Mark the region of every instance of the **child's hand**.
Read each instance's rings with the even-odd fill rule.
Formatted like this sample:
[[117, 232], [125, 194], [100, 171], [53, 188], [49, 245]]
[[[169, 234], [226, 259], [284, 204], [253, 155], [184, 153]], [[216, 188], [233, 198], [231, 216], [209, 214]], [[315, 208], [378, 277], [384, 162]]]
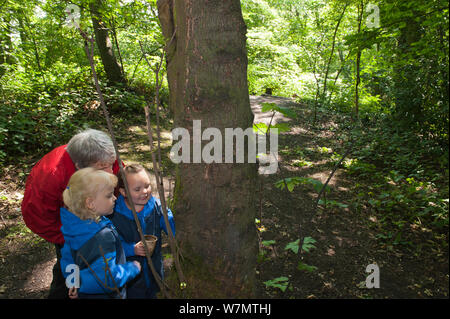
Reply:
[[144, 256], [144, 257], [146, 256], [145, 253], [144, 245], [143, 245], [142, 241], [138, 242], [134, 247], [134, 251], [135, 255], [140, 256]]
[[141, 270], [141, 266], [139, 262], [135, 261], [132, 262], [139, 268], [139, 273]]
[[73, 287], [71, 288], [69, 288], [69, 290], [68, 295], [70, 299], [77, 299], [78, 297], [77, 288]]

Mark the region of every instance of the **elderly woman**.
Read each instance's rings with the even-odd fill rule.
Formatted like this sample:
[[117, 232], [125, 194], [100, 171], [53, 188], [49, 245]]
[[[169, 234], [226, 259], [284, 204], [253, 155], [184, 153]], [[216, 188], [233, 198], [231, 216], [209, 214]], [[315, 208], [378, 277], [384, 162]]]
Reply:
[[25, 224], [35, 233], [49, 242], [55, 244], [57, 261], [53, 269], [53, 279], [50, 289], [49, 298], [67, 298], [67, 290], [59, 263], [61, 255], [60, 251], [64, 243], [64, 239], [61, 232], [60, 209], [63, 205], [62, 194], [67, 185], [70, 178], [77, 169], [92, 167], [111, 173], [117, 174], [119, 170], [114, 147], [110, 138], [106, 133], [92, 129], [88, 129], [72, 137], [68, 144], [57, 147], [42, 158], [33, 168], [27, 180], [22, 205], [22, 213]]

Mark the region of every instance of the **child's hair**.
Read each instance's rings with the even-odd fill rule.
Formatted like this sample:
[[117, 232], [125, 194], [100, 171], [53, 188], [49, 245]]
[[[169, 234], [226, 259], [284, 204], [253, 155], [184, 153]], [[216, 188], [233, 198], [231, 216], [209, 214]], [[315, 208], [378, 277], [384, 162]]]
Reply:
[[[133, 163], [134, 164], [127, 165], [124, 169], [125, 176], [127, 176], [130, 174], [136, 174], [142, 171], [145, 171], [148, 176], [149, 176], [151, 189], [153, 190], [154, 188], [151, 177], [149, 173], [141, 164]], [[124, 182], [121, 175], [119, 175], [118, 186], [120, 188], [125, 188]]]
[[93, 197], [97, 193], [109, 186], [116, 187], [118, 179], [115, 175], [90, 167], [77, 170], [71, 177], [66, 188], [63, 193], [63, 200], [65, 204], [71, 212], [83, 220], [91, 219], [97, 222], [100, 217], [93, 211], [86, 207], [86, 199], [89, 197]]

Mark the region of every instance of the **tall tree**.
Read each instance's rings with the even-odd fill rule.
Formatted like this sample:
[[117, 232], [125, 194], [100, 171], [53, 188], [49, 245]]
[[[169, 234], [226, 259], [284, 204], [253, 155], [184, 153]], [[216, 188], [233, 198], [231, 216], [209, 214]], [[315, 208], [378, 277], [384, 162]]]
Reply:
[[[193, 120], [201, 120], [202, 129], [209, 127], [217, 128], [225, 137], [225, 128], [252, 128], [253, 116], [250, 108], [247, 82], [246, 28], [242, 17], [240, 0], [187, 1], [159, 0], [158, 5], [159, 16], [167, 45], [167, 65], [170, 94], [170, 106], [174, 114], [174, 126], [188, 129], [193, 139]], [[177, 220], [177, 234], [184, 259], [183, 270], [193, 297], [248, 297], [253, 294], [257, 247], [257, 241], [254, 220], [256, 211], [254, 197], [257, 174], [256, 164], [216, 163], [207, 164], [203, 163], [178, 163], [174, 206]]]
[[[353, 116], [358, 119], [359, 113], [359, 87], [361, 79], [360, 79], [361, 57], [362, 52], [362, 48], [358, 44], [356, 55], [356, 64], [355, 87], [355, 104]], [[357, 4], [358, 16], [357, 32], [358, 36], [361, 32], [361, 29], [363, 17], [364, 9], [364, 1], [362, 0]]]
[[102, 20], [102, 0], [93, 0], [90, 4], [91, 15], [95, 36], [96, 43], [99, 50], [100, 55], [104, 68], [108, 81], [111, 84], [124, 83], [125, 81], [121, 68], [118, 63], [113, 51], [113, 45], [110, 39], [108, 31], [109, 31], [105, 24]]
[[336, 42], [336, 35], [347, 8], [349, 4], [350, 3], [345, 3], [342, 12], [339, 16], [337, 20], [332, 39], [332, 43], [331, 50], [326, 68], [324, 79], [323, 91], [322, 96], [322, 100], [325, 101], [325, 99], [327, 92], [327, 82], [331, 64], [332, 64], [332, 59], [333, 59]]
[[2, 76], [5, 71], [4, 64], [12, 64], [14, 60], [11, 54], [12, 50], [11, 32], [10, 27], [10, 16], [5, 14], [3, 17], [0, 17], [0, 76]]

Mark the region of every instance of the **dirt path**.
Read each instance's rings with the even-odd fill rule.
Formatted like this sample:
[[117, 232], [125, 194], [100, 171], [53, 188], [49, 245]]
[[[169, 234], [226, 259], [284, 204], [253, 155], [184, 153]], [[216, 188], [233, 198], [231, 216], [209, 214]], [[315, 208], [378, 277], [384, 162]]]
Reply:
[[[421, 298], [448, 297], [448, 256], [433, 256], [432, 252], [422, 261], [401, 246], [388, 251], [376, 238], [377, 232], [372, 226], [375, 216], [369, 211], [359, 211], [352, 209], [351, 203], [356, 197], [350, 190], [355, 181], [339, 168], [331, 181], [329, 198], [347, 204], [346, 208], [315, 209], [314, 204], [317, 193], [310, 185], [298, 185], [293, 192], [276, 188], [273, 184], [283, 178], [298, 176], [314, 178], [324, 183], [333, 168], [330, 159], [333, 152], [344, 153], [341, 137], [336, 118], [322, 114], [317, 125], [314, 129], [309, 121], [312, 117], [310, 110], [301, 105], [293, 103], [291, 99], [267, 96], [250, 97], [252, 109], [255, 114], [255, 122], [269, 122], [272, 114], [260, 113], [261, 103], [270, 102], [292, 107], [299, 116], [295, 121], [275, 115], [272, 124], [286, 120], [291, 126], [291, 131], [279, 135], [279, 173], [263, 177], [261, 187], [262, 191], [261, 204], [258, 211], [261, 245], [261, 252], [258, 258], [259, 295], [264, 298]], [[51, 281], [51, 271], [55, 260], [54, 247], [27, 230], [19, 213], [25, 178], [31, 165], [20, 170], [12, 166], [5, 169], [0, 185], [0, 298], [45, 298]], [[138, 123], [124, 128], [117, 137], [124, 162], [151, 163], [147, 137], [145, 131], [145, 123]], [[316, 241], [309, 253], [297, 254], [285, 249], [286, 245], [304, 237], [311, 237]], [[380, 289], [367, 289], [364, 284], [368, 274], [365, 268], [370, 264], [377, 264], [380, 270]], [[165, 130], [162, 134], [162, 156], [166, 158], [170, 147], [170, 131]], [[288, 285], [283, 290], [264, 283], [281, 277], [287, 278], [282, 283]], [[166, 195], [170, 195], [173, 188], [173, 180], [169, 175], [165, 179]], [[163, 164], [167, 173], [173, 171], [174, 165], [169, 160]], [[304, 267], [302, 271], [298, 269], [300, 261]]]

